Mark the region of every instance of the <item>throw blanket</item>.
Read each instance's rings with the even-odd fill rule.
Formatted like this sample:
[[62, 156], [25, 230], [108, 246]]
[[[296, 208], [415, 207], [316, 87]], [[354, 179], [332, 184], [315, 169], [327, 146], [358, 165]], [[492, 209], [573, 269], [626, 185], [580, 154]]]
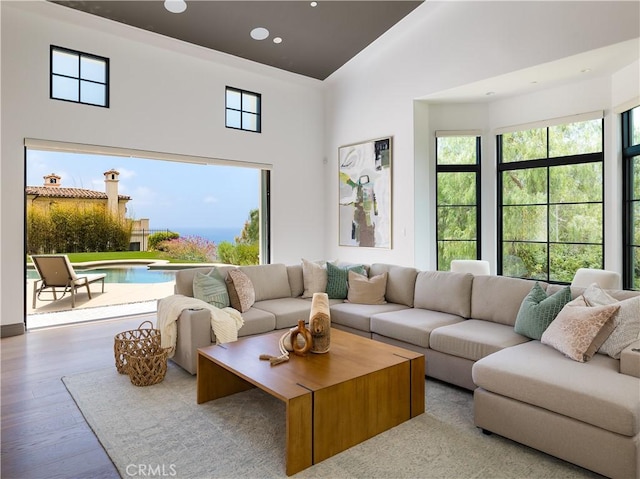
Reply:
[[215, 334], [217, 344], [223, 343], [232, 342], [237, 340], [237, 333], [244, 323], [241, 313], [234, 309], [229, 307], [221, 309], [199, 299], [177, 294], [158, 300], [157, 323], [157, 327], [160, 331], [161, 335], [161, 347], [166, 348], [172, 347], [169, 357], [173, 356], [175, 349], [177, 337], [177, 328], [176, 321], [184, 309], [206, 309], [210, 311], [211, 317], [211, 326]]

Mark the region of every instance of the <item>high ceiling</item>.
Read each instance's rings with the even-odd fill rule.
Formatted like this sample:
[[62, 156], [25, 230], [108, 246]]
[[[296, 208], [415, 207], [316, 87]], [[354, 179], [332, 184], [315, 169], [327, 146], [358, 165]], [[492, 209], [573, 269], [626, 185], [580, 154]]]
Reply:
[[[320, 80], [324, 80], [418, 6], [422, 1], [357, 1], [319, 0], [314, 8], [307, 0], [271, 1], [218, 1], [186, 0], [187, 8], [183, 13], [169, 13], [162, 0], [101, 1], [97, 0], [81, 1], [49, 0], [54, 3], [215, 50]], [[263, 40], [253, 40], [249, 33], [258, 26], [269, 30], [269, 36]], [[273, 42], [276, 37], [282, 38], [281, 44]]]

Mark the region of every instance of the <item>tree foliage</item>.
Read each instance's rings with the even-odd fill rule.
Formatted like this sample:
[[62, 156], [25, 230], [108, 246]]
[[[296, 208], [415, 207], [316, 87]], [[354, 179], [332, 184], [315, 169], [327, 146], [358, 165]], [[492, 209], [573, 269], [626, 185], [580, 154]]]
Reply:
[[260, 218], [258, 209], [252, 209], [249, 213], [249, 217], [245, 223], [241, 235], [235, 238], [235, 243], [225, 242], [221, 242], [218, 246], [218, 260], [224, 263], [238, 265], [254, 265], [259, 263], [259, 220]]
[[159, 246], [162, 242], [170, 240], [177, 239], [181, 236], [176, 232], [166, 231], [162, 231], [150, 234], [148, 238], [148, 249], [153, 250], [162, 251]]
[[132, 225], [131, 220], [112, 215], [103, 205], [54, 204], [48, 209], [39, 208], [28, 205], [27, 210], [27, 254], [37, 254], [110, 251], [125, 251], [129, 249]]

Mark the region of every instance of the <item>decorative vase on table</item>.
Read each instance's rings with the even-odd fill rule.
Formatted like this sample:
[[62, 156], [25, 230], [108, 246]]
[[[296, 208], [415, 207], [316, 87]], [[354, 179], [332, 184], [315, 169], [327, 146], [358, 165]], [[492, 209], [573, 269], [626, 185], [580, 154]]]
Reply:
[[311, 353], [325, 353], [329, 351], [330, 347], [330, 334], [331, 326], [328, 293], [314, 293], [312, 300], [312, 304], [310, 313], [309, 326], [313, 340], [313, 345], [311, 349]]
[[[304, 356], [308, 351], [312, 349], [313, 340], [311, 332], [305, 326], [305, 320], [298, 320], [298, 326], [292, 329], [290, 334], [290, 338], [293, 353], [299, 356]], [[299, 340], [298, 336], [302, 336], [304, 340], [302, 344]]]

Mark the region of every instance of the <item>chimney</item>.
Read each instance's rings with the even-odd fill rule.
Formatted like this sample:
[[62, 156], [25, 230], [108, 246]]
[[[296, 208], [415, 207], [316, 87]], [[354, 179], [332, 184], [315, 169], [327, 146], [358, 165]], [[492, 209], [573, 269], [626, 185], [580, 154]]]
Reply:
[[44, 186], [47, 187], [60, 187], [61, 185], [61, 177], [55, 174], [56, 173], [51, 173], [51, 174], [44, 176]]
[[107, 209], [115, 216], [119, 215], [118, 204], [118, 181], [119, 172], [112, 169], [104, 173], [105, 179], [105, 191], [107, 195]]

